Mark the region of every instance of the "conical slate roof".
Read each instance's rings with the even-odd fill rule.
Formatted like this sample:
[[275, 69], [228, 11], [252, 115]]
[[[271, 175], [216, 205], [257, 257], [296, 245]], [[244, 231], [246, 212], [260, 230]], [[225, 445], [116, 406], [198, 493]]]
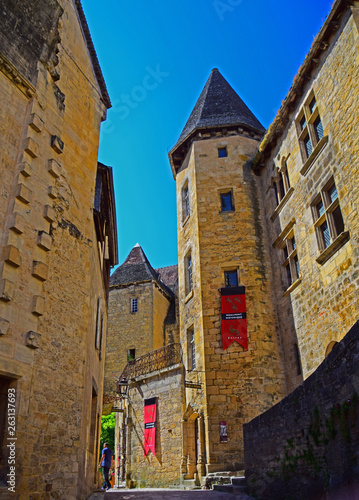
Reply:
[[168, 295], [173, 296], [173, 293], [168, 286], [166, 286], [160, 278], [159, 273], [153, 269], [140, 245], [137, 243], [133, 248], [122, 265], [117, 268], [110, 278], [110, 287], [118, 285], [123, 285], [150, 281], [154, 280]]
[[139, 282], [150, 280], [157, 279], [157, 274], [150, 264], [141, 246], [137, 243], [133, 248], [122, 265], [117, 268], [110, 278], [110, 285], [116, 285], [128, 283]]
[[221, 126], [246, 125], [262, 133], [266, 130], [254, 115], [217, 69], [215, 68], [211, 73], [183, 130], [175, 146], [172, 151], [176, 149], [195, 129], [208, 128]]

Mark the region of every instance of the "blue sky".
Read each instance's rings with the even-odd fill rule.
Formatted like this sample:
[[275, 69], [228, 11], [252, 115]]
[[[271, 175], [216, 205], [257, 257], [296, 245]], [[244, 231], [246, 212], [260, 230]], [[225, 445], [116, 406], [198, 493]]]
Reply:
[[99, 161], [113, 167], [115, 188], [119, 245], [119, 259], [121, 264], [138, 241], [155, 269], [177, 263], [175, 183], [171, 171], [167, 154], [176, 142], [212, 69], [216, 66], [261, 122], [267, 129], [273, 119], [330, 8], [330, 0], [191, 0], [83, 0], [83, 6], [113, 106], [108, 112], [107, 121], [102, 124], [99, 157]]

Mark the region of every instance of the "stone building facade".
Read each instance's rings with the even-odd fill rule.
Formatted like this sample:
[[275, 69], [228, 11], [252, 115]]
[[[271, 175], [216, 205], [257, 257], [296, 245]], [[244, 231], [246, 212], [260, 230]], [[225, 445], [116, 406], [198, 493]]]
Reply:
[[[1, 397], [0, 424], [1, 469], [0, 498], [10, 497], [23, 499], [62, 498], [85, 498], [96, 485], [104, 366], [104, 348], [106, 337], [108, 284], [110, 267], [117, 263], [117, 244], [112, 169], [97, 162], [100, 125], [111, 105], [81, 6], [80, 1], [40, 0], [40, 2], [3, 2], [0, 24], [1, 165], [0, 174], [0, 376]], [[14, 438], [15, 469], [10, 469], [8, 439]]]
[[[348, 2], [337, 1], [318, 35], [274, 121], [262, 143], [255, 161], [264, 203], [264, 211], [266, 215], [267, 239], [271, 252], [271, 264], [275, 278], [274, 292], [276, 296], [278, 322], [287, 362], [292, 363], [298, 347], [303, 377], [307, 378], [325, 358], [334, 344], [342, 339], [359, 316], [359, 228], [358, 135], [358, 49], [359, 45], [358, 18], [359, 9]], [[287, 321], [289, 311], [293, 317], [293, 322]]]
[[[157, 364], [154, 352], [144, 353], [126, 365], [118, 366], [118, 374], [122, 373], [127, 390], [126, 399], [118, 402], [121, 413], [121, 477], [136, 484], [159, 485], [159, 471], [163, 465], [150, 453], [144, 457], [141, 447], [146, 441], [144, 423], [146, 400], [158, 398], [170, 367], [182, 378], [182, 391], [173, 390], [170, 402], [161, 418], [175, 422], [181, 407], [181, 448], [175, 440], [170, 452], [176, 455], [178, 469], [169, 471], [161, 484], [198, 484], [211, 472], [244, 468], [243, 425], [264, 412], [293, 391], [318, 368], [335, 344], [341, 341], [359, 317], [358, 300], [358, 126], [357, 98], [358, 88], [358, 43], [359, 9], [355, 2], [336, 0], [275, 119], [267, 132], [218, 71], [213, 70], [169, 158], [177, 187], [178, 268], [178, 297], [180, 358], [174, 356], [170, 364], [168, 338], [164, 337], [162, 366]], [[156, 424], [155, 442], [163, 442], [162, 426]], [[257, 440], [261, 430], [255, 426]], [[116, 311], [117, 297], [112, 306]]]
[[[179, 350], [178, 306], [177, 296], [178, 288], [178, 273], [176, 265], [154, 270], [140, 245], [136, 244], [121, 266], [112, 274], [110, 281], [108, 339], [106, 346], [104, 397], [103, 413], [107, 414], [116, 408], [115, 459], [117, 467], [116, 481], [120, 482], [127, 477], [128, 484], [143, 485], [147, 484], [160, 485], [167, 484], [179, 475], [176, 465], [176, 458], [179, 454], [181, 446], [179, 426], [174, 424], [174, 415], [180, 418], [182, 406], [183, 379], [182, 366], [178, 358]], [[143, 460], [144, 440], [143, 417], [144, 401], [157, 396], [157, 428], [163, 431], [157, 433], [157, 449], [156, 458], [151, 453]], [[127, 366], [126, 376], [130, 381], [130, 396], [126, 405], [113, 396], [119, 374]], [[177, 357], [174, 351], [177, 347]], [[167, 355], [169, 363], [165, 361]]]

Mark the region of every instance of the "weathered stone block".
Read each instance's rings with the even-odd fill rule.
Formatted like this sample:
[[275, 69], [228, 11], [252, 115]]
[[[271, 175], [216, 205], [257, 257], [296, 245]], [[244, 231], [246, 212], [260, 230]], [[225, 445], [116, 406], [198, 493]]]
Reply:
[[4, 318], [0, 317], [0, 335], [3, 335], [7, 333], [9, 326], [9, 321]]
[[13, 213], [8, 216], [6, 228], [10, 229], [19, 234], [22, 234], [24, 231], [25, 220], [24, 219], [20, 214], [16, 213]]
[[32, 313], [35, 315], [40, 316], [44, 314], [44, 309], [45, 301], [44, 297], [38, 295], [33, 297], [32, 309]]
[[30, 121], [29, 123], [30, 127], [38, 133], [42, 131], [44, 124], [43, 120], [35, 113], [33, 113], [30, 117]]
[[32, 275], [42, 281], [43, 281], [47, 280], [48, 276], [48, 266], [44, 262], [38, 261], [34, 261], [33, 264], [33, 270]]
[[15, 246], [11, 245], [6, 245], [8, 246], [4, 247], [2, 252], [3, 260], [9, 264], [18, 267], [21, 265], [21, 260], [20, 251]]
[[55, 220], [56, 214], [55, 210], [49, 205], [46, 205], [44, 211], [44, 217], [47, 221], [51, 223]]
[[14, 283], [7, 279], [3, 279], [1, 280], [0, 281], [0, 299], [5, 301], [9, 301], [13, 298], [14, 288]]
[[26, 345], [31, 348], [36, 349], [40, 347], [41, 339], [41, 334], [38, 333], [33, 331], [29, 331], [27, 334], [26, 339]]
[[50, 198], [55, 199], [58, 197], [58, 191], [56, 187], [54, 186], [49, 186], [48, 190], [48, 194]]
[[61, 166], [56, 160], [52, 159], [51, 158], [48, 162], [48, 172], [56, 178], [57, 178], [60, 176], [61, 170]]
[[23, 144], [23, 148], [26, 153], [33, 158], [35, 158], [39, 156], [39, 146], [36, 141], [32, 138], [31, 137], [27, 137], [24, 142]]
[[29, 162], [28, 162], [25, 161], [20, 164], [20, 174], [21, 174], [25, 177], [30, 177], [32, 173], [32, 168]]
[[18, 184], [16, 188], [15, 193], [16, 198], [26, 204], [30, 203], [32, 196], [32, 192], [28, 187], [21, 183], [19, 184]]
[[57, 136], [56, 135], [52, 135], [51, 138], [51, 147], [59, 154], [61, 154], [62, 153], [64, 148], [64, 144], [62, 140]]
[[47, 233], [43, 231], [40, 231], [38, 237], [38, 246], [47, 251], [49, 251], [51, 248], [52, 244], [52, 240], [51, 236]]

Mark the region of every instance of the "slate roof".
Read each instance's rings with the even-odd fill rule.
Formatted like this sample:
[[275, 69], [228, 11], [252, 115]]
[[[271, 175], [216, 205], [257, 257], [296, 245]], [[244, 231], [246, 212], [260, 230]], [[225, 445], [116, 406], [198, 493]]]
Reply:
[[221, 126], [246, 125], [264, 134], [265, 129], [259, 121], [250, 110], [221, 74], [218, 69], [214, 68], [211, 73], [183, 130], [177, 142], [172, 151], [188, 138], [195, 129], [216, 127]]
[[153, 269], [140, 245], [137, 243], [133, 248], [122, 265], [117, 268], [110, 278], [110, 288], [119, 285], [124, 285], [132, 283], [139, 283], [149, 281], [155, 281], [169, 296], [173, 297], [173, 292], [165, 283], [160, 280], [158, 272]]
[[169, 266], [161, 268], [155, 269], [158, 274], [161, 281], [168, 287], [173, 291], [177, 288], [178, 276], [178, 265], [171, 265], [173, 266]]

